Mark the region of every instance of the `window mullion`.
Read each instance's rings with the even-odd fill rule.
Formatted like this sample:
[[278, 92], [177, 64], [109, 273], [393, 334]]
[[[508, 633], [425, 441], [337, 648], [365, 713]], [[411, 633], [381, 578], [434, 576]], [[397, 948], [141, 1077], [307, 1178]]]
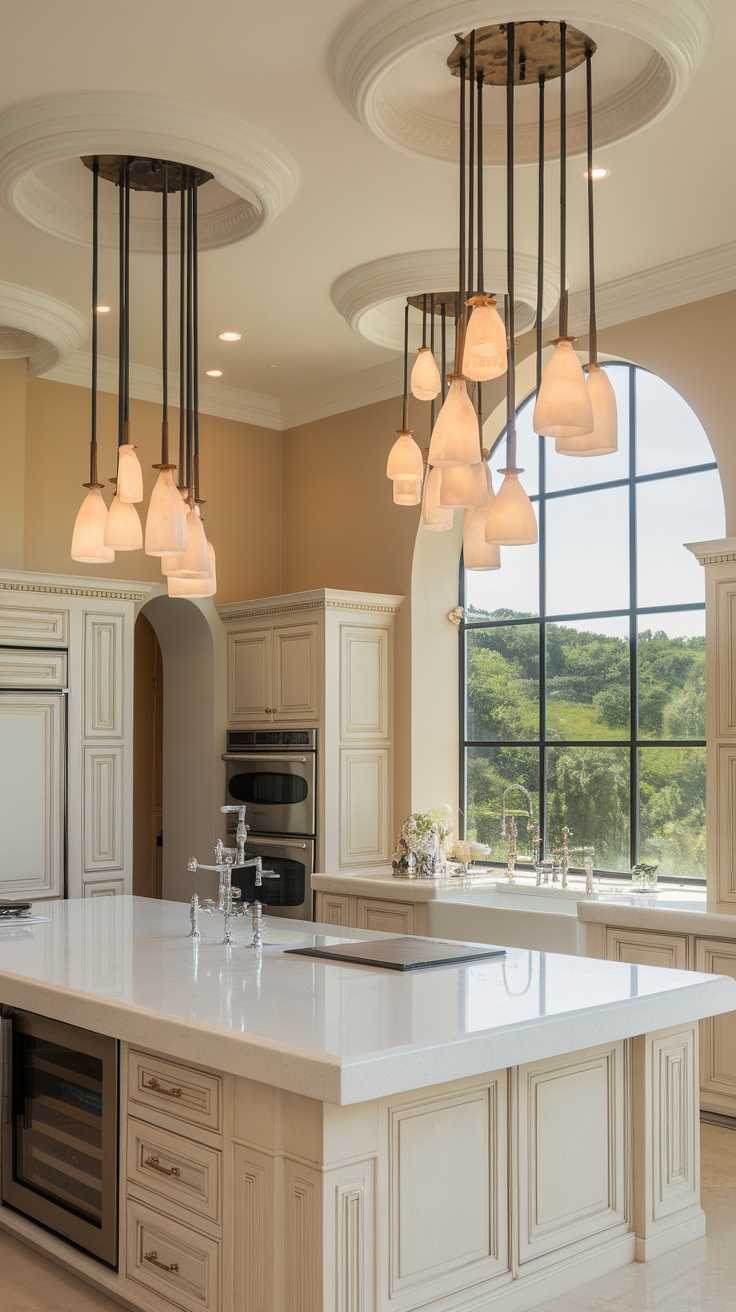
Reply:
[[539, 672], [540, 676], [539, 695], [539, 808], [538, 822], [542, 855], [547, 856], [547, 764], [546, 749], [547, 727], [546, 696], [546, 444], [546, 439], [541, 435], [538, 439], [539, 449], [538, 461], [539, 475], [538, 532], [539, 608]]
[[639, 735], [638, 716], [639, 704], [637, 592], [637, 535], [636, 500], [636, 369], [630, 365], [629, 372], [629, 520], [630, 625], [630, 787], [629, 792], [630, 814], [630, 866], [634, 866], [638, 862], [639, 842], [639, 754], [637, 744]]

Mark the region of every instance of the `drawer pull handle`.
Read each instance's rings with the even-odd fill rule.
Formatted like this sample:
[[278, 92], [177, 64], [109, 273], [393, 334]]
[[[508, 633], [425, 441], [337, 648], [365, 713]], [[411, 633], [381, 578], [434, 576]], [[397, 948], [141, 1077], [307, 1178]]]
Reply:
[[160, 1161], [158, 1157], [152, 1156], [145, 1159], [144, 1165], [149, 1167], [166, 1176], [179, 1178], [182, 1175], [180, 1169], [174, 1166], [170, 1168], [165, 1167], [160, 1165]]
[[163, 1263], [158, 1260], [156, 1249], [144, 1254], [144, 1260], [158, 1267], [168, 1273], [179, 1274], [179, 1264], [175, 1262], [168, 1264]]
[[151, 1077], [146, 1082], [146, 1087], [170, 1097], [177, 1098], [182, 1098], [182, 1089], [178, 1087], [173, 1087], [169, 1089], [163, 1088], [159, 1082], [155, 1077]]

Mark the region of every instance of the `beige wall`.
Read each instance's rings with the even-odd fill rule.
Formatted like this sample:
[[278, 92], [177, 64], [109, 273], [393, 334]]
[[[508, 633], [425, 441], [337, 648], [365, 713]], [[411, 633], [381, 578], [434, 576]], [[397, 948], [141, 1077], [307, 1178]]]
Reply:
[[3, 512], [0, 521], [0, 561], [3, 567], [11, 569], [22, 569], [24, 565], [24, 521], [25, 453], [26, 359], [0, 360], [0, 414], [2, 418], [0, 425], [0, 464], [3, 486]]
[[[281, 592], [281, 433], [205, 415], [200, 421], [201, 481], [207, 527], [217, 552], [218, 602]], [[29, 571], [89, 574], [91, 566], [72, 562], [69, 553], [73, 524], [89, 474], [90, 393], [86, 389], [35, 378], [26, 388], [26, 460], [24, 558], [21, 566]], [[131, 401], [132, 437], [144, 470], [144, 513], [156, 475], [151, 466], [160, 459], [160, 408], [150, 402]], [[108, 394], [99, 395], [99, 481], [106, 481], [115, 471], [116, 398]], [[157, 561], [141, 552], [119, 553], [113, 564], [98, 571], [112, 578], [131, 578], [158, 582], [162, 578]], [[178, 445], [178, 412], [171, 411], [172, 457]], [[0, 540], [0, 567], [18, 566], [18, 562], [7, 559]]]

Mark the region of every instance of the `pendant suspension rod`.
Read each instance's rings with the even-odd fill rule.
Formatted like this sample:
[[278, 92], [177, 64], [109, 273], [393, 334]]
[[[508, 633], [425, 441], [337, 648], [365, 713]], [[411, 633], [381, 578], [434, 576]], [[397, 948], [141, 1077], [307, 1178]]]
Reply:
[[[474, 240], [475, 200], [475, 30], [470, 33], [470, 49], [468, 75], [469, 120], [468, 147], [468, 242], [467, 247], [468, 269], [464, 300], [474, 292]], [[463, 312], [467, 315], [467, 310], [463, 305]]]
[[180, 197], [180, 232], [179, 236], [180, 246], [179, 271], [179, 451], [178, 486], [181, 491], [187, 486], [186, 448], [185, 433], [185, 342], [186, 258], [186, 222], [185, 187], [183, 179]]
[[186, 434], [188, 499], [191, 507], [194, 503], [192, 408], [192, 287], [191, 232], [191, 182], [188, 176], [187, 182], [187, 264], [186, 301]]
[[404, 312], [404, 345], [403, 368], [403, 400], [402, 423], [402, 430], [406, 432], [408, 423], [408, 331], [409, 309], [409, 300], [407, 299]]
[[164, 187], [162, 201], [162, 371], [163, 375], [162, 386], [162, 437], [161, 462], [167, 465], [169, 461], [168, 438], [168, 164], [164, 163]]
[[423, 293], [422, 328], [422, 348], [426, 347], [427, 343], [427, 295]]
[[125, 167], [125, 314], [124, 318], [125, 326], [125, 347], [124, 358], [125, 362], [124, 385], [124, 420], [125, 442], [129, 441], [130, 420], [129, 415], [130, 350], [130, 315], [129, 311], [130, 297], [130, 159], [127, 157]]
[[192, 314], [193, 318], [193, 436], [195, 501], [200, 501], [199, 452], [199, 352], [198, 307], [199, 301], [198, 284], [198, 192], [196, 180], [192, 179], [192, 252], [193, 286]]
[[447, 372], [446, 332], [446, 306], [444, 300], [442, 304], [441, 319], [441, 392], [442, 404], [446, 396], [447, 388], [446, 376]]
[[586, 105], [587, 127], [587, 183], [588, 217], [589, 267], [590, 307], [589, 326], [589, 361], [594, 364], [598, 362], [597, 343], [596, 303], [595, 274], [593, 174], [592, 107], [592, 75], [591, 70], [592, 50], [587, 47], [585, 52], [586, 66]]
[[464, 54], [460, 59], [460, 119], [459, 142], [460, 177], [459, 218], [459, 266], [458, 289], [456, 307], [456, 321], [454, 373], [461, 373], [464, 334], [461, 325], [461, 316], [464, 312], [466, 266], [465, 251], [465, 146], [466, 125], [465, 86], [466, 60]]
[[483, 172], [483, 127], [482, 104], [483, 74], [480, 70], [477, 75], [477, 108], [476, 112], [477, 124], [477, 291], [482, 294], [485, 290], [484, 281], [484, 235], [483, 202], [484, 177]]
[[92, 351], [91, 396], [90, 453], [90, 485], [98, 485], [97, 457], [98, 453], [97, 438], [97, 396], [98, 374], [98, 317], [97, 313], [98, 291], [99, 201], [99, 166], [97, 156], [93, 163], [93, 218], [92, 241]]
[[[430, 297], [430, 347], [431, 353], [434, 359], [435, 343], [435, 295], [433, 292]], [[435, 414], [435, 397], [430, 402], [430, 436], [434, 426]]]
[[539, 73], [539, 122], [538, 145], [538, 232], [537, 255], [536, 334], [536, 387], [538, 392], [541, 383], [542, 369], [542, 326], [543, 304], [544, 246], [544, 171], [545, 161], [544, 157], [545, 135], [545, 73]]
[[125, 338], [125, 284], [124, 251], [125, 239], [124, 235], [125, 217], [124, 184], [124, 165], [121, 165], [119, 184], [119, 286], [118, 377], [118, 446], [124, 442], [124, 360]]
[[515, 24], [511, 21], [507, 26], [507, 82], [506, 86], [507, 130], [507, 286], [508, 308], [506, 323], [508, 342], [507, 396], [507, 463], [510, 468], [516, 468], [515, 391], [515, 297], [514, 252], [514, 84], [515, 58]]
[[560, 60], [561, 64], [560, 87], [560, 284], [559, 337], [568, 336], [568, 307], [566, 265], [566, 209], [567, 201], [566, 118], [566, 22], [560, 22]]

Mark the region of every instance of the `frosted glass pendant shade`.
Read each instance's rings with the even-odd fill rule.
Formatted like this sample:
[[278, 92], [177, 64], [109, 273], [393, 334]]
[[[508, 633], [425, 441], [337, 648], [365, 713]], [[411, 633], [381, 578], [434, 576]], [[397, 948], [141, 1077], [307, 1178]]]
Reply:
[[583, 456], [603, 455], [614, 453], [618, 448], [617, 423], [617, 407], [615, 393], [607, 373], [596, 364], [586, 365], [587, 380], [586, 384], [593, 411], [593, 432], [577, 438], [556, 439], [556, 451], [562, 455]]
[[581, 365], [573, 350], [570, 338], [559, 338], [555, 345], [555, 350], [544, 371], [534, 409], [533, 428], [537, 434], [557, 438], [579, 437], [591, 432], [593, 428], [593, 415], [590, 397]]
[[538, 539], [538, 529], [536, 517], [528, 496], [519, 481], [520, 470], [508, 468], [502, 471], [504, 478], [497, 493], [486, 514], [485, 527], [486, 541], [500, 546], [528, 545], [536, 543]]
[[469, 396], [465, 379], [460, 375], [450, 375], [450, 389], [440, 411], [432, 433], [429, 451], [428, 462], [434, 467], [463, 464], [469, 465], [480, 464], [481, 458], [477, 416]]
[[430, 349], [426, 347], [420, 347], [411, 373], [410, 388], [413, 396], [419, 400], [432, 400], [441, 392], [441, 379], [438, 367]]
[[492, 570], [499, 569], [501, 564], [499, 545], [486, 542], [485, 533], [486, 507], [477, 507], [465, 510], [463, 529], [463, 549], [464, 569], [469, 570]]
[[184, 553], [166, 554], [162, 556], [162, 571], [165, 575], [188, 579], [200, 579], [208, 577], [210, 566], [207, 540], [203, 523], [195, 508], [190, 508], [186, 516], [187, 544]]
[[495, 307], [495, 302], [489, 297], [475, 304], [468, 323], [464, 345], [462, 371], [465, 376], [477, 381], [486, 381], [500, 376], [507, 371], [507, 342], [505, 326]]
[[395, 478], [393, 482], [393, 499], [395, 504], [409, 506], [417, 505], [421, 502], [422, 488], [422, 480], [414, 478]]
[[74, 524], [71, 549], [71, 559], [87, 563], [111, 563], [114, 559], [114, 550], [104, 544], [104, 533], [108, 512], [99, 487], [92, 487], [88, 491], [81, 505]]
[[447, 466], [442, 469], [438, 503], [443, 507], [461, 508], [481, 506], [485, 503], [487, 496], [486, 466], [484, 462], [472, 466], [466, 465]]
[[116, 494], [108, 511], [103, 540], [105, 545], [115, 551], [128, 551], [137, 550], [142, 547], [142, 529], [139, 517], [134, 505], [123, 501]]
[[191, 579], [180, 578], [170, 575], [167, 579], [167, 591], [169, 597], [206, 597], [215, 595], [217, 586], [216, 579], [216, 563], [215, 552], [212, 544], [208, 542], [208, 549], [210, 560], [211, 572], [209, 577], [200, 579], [189, 578]]
[[421, 451], [409, 430], [400, 430], [399, 435], [389, 454], [386, 473], [388, 478], [393, 479], [402, 478], [423, 479], [424, 464]]
[[440, 505], [439, 496], [441, 485], [442, 471], [438, 469], [430, 469], [425, 484], [422, 508], [422, 528], [428, 531], [438, 532], [450, 530], [453, 526], [454, 512], [452, 508], [445, 508]]
[[186, 550], [187, 540], [186, 517], [187, 512], [186, 507], [173, 481], [172, 467], [161, 468], [151, 496], [146, 523], [145, 540], [145, 550], [147, 554], [160, 556], [170, 553], [179, 553]]
[[116, 495], [122, 501], [128, 503], [140, 503], [143, 499], [143, 479], [141, 466], [137, 456], [135, 447], [131, 444], [121, 444], [118, 449], [118, 463], [117, 472]]

